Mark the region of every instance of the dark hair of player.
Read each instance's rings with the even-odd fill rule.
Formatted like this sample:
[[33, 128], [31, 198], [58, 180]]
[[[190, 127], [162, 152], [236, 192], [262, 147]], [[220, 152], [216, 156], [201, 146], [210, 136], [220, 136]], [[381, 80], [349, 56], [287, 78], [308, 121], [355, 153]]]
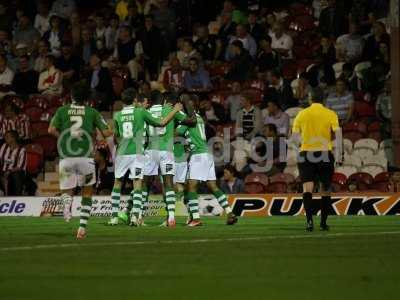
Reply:
[[129, 105], [133, 104], [134, 101], [137, 97], [137, 93], [136, 89], [132, 88], [126, 88], [121, 95], [121, 100], [125, 105]]
[[179, 100], [179, 95], [173, 92], [167, 92], [163, 94], [163, 96], [166, 102], [170, 104], [175, 105]]
[[86, 101], [89, 96], [89, 87], [83, 82], [79, 82], [74, 84], [71, 90], [71, 98], [72, 102], [76, 104], [83, 105]]
[[158, 105], [163, 104], [164, 100], [164, 98], [161, 92], [157, 90], [152, 90], [150, 94], [151, 105]]

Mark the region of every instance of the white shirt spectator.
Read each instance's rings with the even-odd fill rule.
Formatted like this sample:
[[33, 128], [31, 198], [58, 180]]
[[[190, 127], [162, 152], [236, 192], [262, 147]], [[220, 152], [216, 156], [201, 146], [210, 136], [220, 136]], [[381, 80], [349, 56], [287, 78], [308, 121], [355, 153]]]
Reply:
[[54, 67], [52, 67], [48, 70], [46, 70], [41, 73], [39, 77], [38, 88], [38, 89], [42, 94], [51, 95], [61, 95], [62, 91], [63, 91], [62, 82], [62, 75], [61, 71], [60, 71]]
[[11, 85], [14, 77], [14, 72], [8, 67], [7, 66], [3, 73], [0, 73], [0, 85]]
[[288, 50], [288, 56], [284, 58], [286, 58], [290, 59], [293, 58], [292, 52], [293, 42], [292, 38], [287, 34], [283, 33], [281, 37], [279, 38], [277, 38], [275, 33], [271, 33], [270, 36], [272, 40], [272, 41], [271, 45], [272, 49], [283, 49]]
[[343, 51], [344, 56], [347, 63], [348, 62], [357, 61], [361, 56], [362, 55], [365, 42], [362, 36], [357, 34], [345, 34], [337, 38], [336, 43], [337, 51]]

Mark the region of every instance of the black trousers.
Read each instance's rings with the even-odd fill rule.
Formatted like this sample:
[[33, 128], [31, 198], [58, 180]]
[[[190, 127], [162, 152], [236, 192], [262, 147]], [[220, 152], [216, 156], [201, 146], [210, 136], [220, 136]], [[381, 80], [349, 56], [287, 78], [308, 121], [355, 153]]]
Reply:
[[[7, 177], [3, 177], [1, 181], [2, 181], [2, 187], [3, 191], [5, 191], [7, 196], [22, 196], [23, 194], [24, 186], [26, 175], [24, 171], [15, 171], [17, 172], [13, 172], [9, 173]], [[6, 189], [4, 185], [7, 185], [7, 189]]]

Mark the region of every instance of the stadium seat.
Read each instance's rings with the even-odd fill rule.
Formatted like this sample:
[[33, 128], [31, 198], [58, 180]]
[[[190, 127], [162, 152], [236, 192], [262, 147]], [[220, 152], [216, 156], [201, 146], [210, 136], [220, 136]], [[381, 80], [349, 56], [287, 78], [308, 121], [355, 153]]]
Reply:
[[273, 182], [268, 185], [267, 188], [266, 192], [271, 193], [287, 193], [288, 189], [288, 186], [286, 182]]
[[45, 121], [39, 121], [31, 124], [32, 133], [33, 137], [38, 137], [48, 135], [48, 131], [49, 123]]
[[[359, 150], [367, 150], [365, 149], [371, 150], [369, 151], [373, 153], [372, 154], [368, 156], [370, 156], [377, 152], [379, 148], [379, 144], [376, 140], [368, 138], [364, 138], [355, 142], [353, 148], [354, 148], [353, 153], [358, 151]], [[360, 156], [363, 157], [365, 156]]]
[[291, 174], [285, 173], [278, 173], [270, 177], [269, 178], [270, 185], [272, 183], [279, 182], [283, 182], [287, 184], [291, 184], [291, 183], [295, 182], [296, 178]]
[[386, 149], [388, 148], [393, 149], [393, 143], [392, 139], [386, 139], [382, 141], [381, 141], [379, 145], [379, 149]]
[[372, 184], [374, 180], [373, 181], [373, 177], [371, 174], [363, 172], [357, 172], [357, 173], [350, 175], [348, 179], [348, 182], [353, 182], [353, 181], [357, 183], [357, 186], [360, 191], [364, 191], [369, 189], [369, 188]]
[[282, 74], [284, 78], [289, 80], [291, 81], [296, 78], [297, 74], [297, 67], [296, 63], [292, 62], [293, 61], [289, 61], [285, 63], [282, 68]]
[[389, 181], [390, 179], [390, 174], [387, 172], [382, 172], [378, 174], [374, 177], [374, 182], [380, 182]]
[[352, 121], [354, 122], [350, 122], [343, 125], [343, 132], [346, 132], [357, 131], [363, 134], [366, 134], [367, 132], [367, 124], [363, 123], [365, 122], [356, 121]]
[[374, 182], [371, 187], [374, 190], [381, 192], [390, 192], [391, 184], [389, 181], [383, 181], [379, 182]]
[[30, 107], [26, 109], [25, 108], [24, 112], [29, 118], [31, 122], [35, 122], [40, 121], [43, 113], [43, 109], [42, 109], [38, 107]]
[[34, 175], [35, 175], [39, 174], [41, 169], [43, 165], [43, 161], [44, 153], [43, 149], [40, 145], [36, 144], [30, 144], [26, 146], [27, 163], [26, 170], [29, 174]]
[[54, 159], [57, 155], [57, 139], [50, 135], [43, 135], [45, 136], [41, 136], [34, 139], [34, 143], [38, 144], [42, 147], [44, 151], [44, 155], [45, 159], [50, 159], [50, 160]]
[[383, 173], [381, 172], [385, 171], [385, 168], [381, 167], [383, 166], [375, 165], [366, 165], [361, 168], [361, 172], [367, 173], [373, 176], [374, 177], [378, 174]]
[[245, 177], [245, 187], [247, 192], [249, 193], [253, 193], [257, 192], [258, 193], [265, 193], [269, 182], [268, 178], [265, 174], [261, 173], [252, 173]]
[[343, 139], [343, 150], [349, 154], [351, 154], [353, 150], [353, 144], [351, 140], [347, 139]]
[[372, 103], [364, 101], [355, 101], [354, 104], [354, 115], [359, 118], [374, 117], [376, 114], [375, 110], [375, 106]]
[[25, 102], [24, 108], [25, 110], [29, 108], [36, 107], [45, 110], [49, 107], [48, 99], [47, 98], [43, 96], [39, 96], [35, 95], [35, 96], [30, 97], [26, 103]]
[[380, 131], [381, 125], [381, 123], [377, 121], [374, 121], [368, 125], [368, 132], [379, 131]]
[[375, 155], [367, 157], [363, 160], [363, 164], [367, 166], [370, 165], [370, 166], [375, 165], [383, 167], [386, 170], [388, 162], [388, 160], [383, 152], [379, 152]]
[[356, 167], [352, 166], [340, 166], [335, 169], [336, 174], [337, 173], [341, 173], [348, 177], [349, 177], [354, 174], [358, 172], [358, 169]]
[[343, 137], [346, 139], [350, 140], [353, 144], [357, 141], [363, 138], [364, 136], [361, 132], [357, 131], [350, 131], [348, 132], [344, 132]]
[[64, 101], [64, 99], [62, 97], [58, 96], [53, 96], [48, 99], [48, 101], [49, 107], [52, 108], [56, 107], [57, 108], [63, 105]]
[[345, 153], [344, 158], [344, 165], [349, 166], [353, 166], [357, 168], [357, 169], [361, 167], [362, 165], [362, 161], [361, 157], [354, 153], [351, 155]]
[[382, 139], [380, 131], [369, 131], [368, 136], [368, 138], [376, 140], [379, 144], [380, 143]]
[[336, 192], [341, 192], [346, 191], [347, 176], [345, 174], [339, 173], [334, 173], [332, 177], [332, 183], [333, 191]]

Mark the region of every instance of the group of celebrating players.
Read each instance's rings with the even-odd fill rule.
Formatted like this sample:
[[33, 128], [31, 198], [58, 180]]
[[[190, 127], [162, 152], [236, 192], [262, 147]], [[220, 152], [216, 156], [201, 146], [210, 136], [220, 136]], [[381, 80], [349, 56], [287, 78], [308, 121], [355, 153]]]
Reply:
[[[143, 205], [148, 199], [147, 178], [162, 175], [164, 199], [168, 216], [164, 226], [172, 228], [176, 226], [175, 213], [175, 206], [177, 199], [183, 197], [188, 208], [189, 218], [186, 226], [193, 227], [201, 226], [197, 188], [199, 181], [204, 181], [227, 215], [227, 225], [233, 225], [238, 221], [227, 201], [227, 196], [217, 187], [213, 155], [209, 153], [204, 121], [197, 111], [197, 102], [194, 95], [153, 92], [150, 99], [139, 93], [133, 88], [129, 88], [123, 92], [121, 99], [124, 105], [122, 110], [114, 113], [112, 130], [100, 113], [90, 106], [86, 106], [86, 87], [78, 83], [71, 89], [71, 104], [60, 107], [55, 114], [49, 126], [49, 133], [58, 138], [60, 188], [64, 205], [64, 217], [68, 222], [72, 216], [72, 203], [75, 187], [82, 187], [82, 197], [79, 228], [77, 232], [77, 239], [84, 239], [91, 210], [93, 189], [96, 179], [95, 163], [93, 157], [93, 137], [99, 129], [103, 137], [114, 142], [116, 146], [115, 163], [115, 181], [111, 196], [112, 204], [112, 216], [108, 224], [115, 225], [122, 221], [132, 226], [143, 226]], [[120, 212], [121, 184], [128, 171], [129, 179], [133, 181], [133, 188], [126, 208]]]

